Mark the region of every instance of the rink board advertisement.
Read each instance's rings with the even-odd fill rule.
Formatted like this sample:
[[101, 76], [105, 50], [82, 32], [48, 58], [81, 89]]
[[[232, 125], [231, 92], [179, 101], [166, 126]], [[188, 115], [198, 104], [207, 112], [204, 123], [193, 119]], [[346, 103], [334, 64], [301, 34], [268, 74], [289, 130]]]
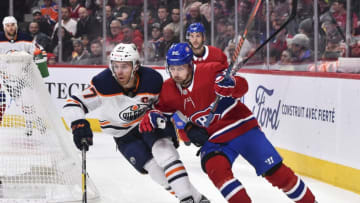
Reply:
[[[293, 73], [277, 74], [266, 74], [260, 71], [256, 73], [246, 71], [239, 73], [249, 82], [249, 91], [243, 98], [245, 103], [257, 118], [262, 129], [270, 140], [278, 149], [288, 163], [300, 173], [307, 175], [356, 192], [360, 194], [360, 186], [356, 183], [360, 182], [360, 149], [359, 145], [360, 141], [358, 134], [360, 127], [358, 120], [360, 113], [360, 79], [345, 78], [313, 77], [306, 75], [297, 75]], [[67, 97], [88, 87], [91, 78], [105, 68], [100, 66], [95, 68], [80, 67], [49, 67], [50, 76], [45, 79], [45, 83], [60, 112]], [[169, 77], [163, 68], [156, 68], [164, 77]], [[96, 119], [96, 111], [88, 116]], [[95, 121], [91, 126], [100, 129]]]

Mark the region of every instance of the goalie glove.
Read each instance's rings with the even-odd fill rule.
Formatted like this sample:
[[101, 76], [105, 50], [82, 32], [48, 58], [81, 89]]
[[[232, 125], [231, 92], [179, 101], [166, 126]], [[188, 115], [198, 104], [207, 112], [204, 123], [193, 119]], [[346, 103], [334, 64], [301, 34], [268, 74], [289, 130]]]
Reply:
[[231, 76], [227, 78], [226, 78], [224, 74], [221, 74], [217, 75], [214, 86], [215, 93], [220, 96], [223, 97], [228, 97], [232, 96], [236, 83], [235, 77]]
[[139, 126], [139, 132], [142, 133], [146, 132], [150, 132], [157, 128], [164, 129], [166, 126], [166, 119], [165, 117], [160, 111], [156, 110], [149, 110], [144, 116]]
[[93, 135], [89, 122], [85, 119], [81, 119], [74, 121], [71, 123], [71, 127], [73, 135], [73, 139], [76, 146], [79, 150], [82, 150], [83, 147], [85, 147], [85, 150], [88, 151], [90, 145], [93, 145]]

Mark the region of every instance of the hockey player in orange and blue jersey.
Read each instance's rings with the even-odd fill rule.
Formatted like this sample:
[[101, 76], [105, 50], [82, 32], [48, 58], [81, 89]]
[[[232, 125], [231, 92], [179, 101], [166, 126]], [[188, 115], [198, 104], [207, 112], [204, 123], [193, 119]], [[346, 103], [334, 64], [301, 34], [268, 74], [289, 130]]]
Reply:
[[[93, 144], [92, 137], [93, 135], [89, 123], [85, 118], [85, 114], [99, 108], [102, 110], [99, 116], [100, 124], [103, 131], [114, 136], [114, 140], [119, 150], [138, 172], [144, 174], [148, 173], [153, 180], [168, 190], [172, 189], [180, 202], [189, 203], [208, 203], [210, 202], [195, 189], [189, 180], [186, 170], [182, 162], [176, 149], [177, 139], [172, 122], [166, 122], [161, 118], [153, 117], [148, 114], [144, 117], [145, 114], [157, 100], [163, 83], [162, 76], [153, 69], [141, 66], [139, 60], [139, 54], [134, 44], [124, 44], [120, 43], [113, 50], [110, 55], [110, 62], [109, 67], [94, 77], [91, 82], [91, 86], [80, 94], [72, 96], [67, 101], [63, 109], [65, 121], [71, 126], [76, 146], [81, 150], [83, 146], [81, 142], [84, 138], [87, 142], [86, 147]], [[138, 125], [142, 119], [149, 119], [154, 122], [161, 123], [163, 129], [159, 129], [152, 132], [139, 132]], [[194, 200], [190, 202], [189, 199]]]
[[[201, 164], [204, 171], [229, 203], [250, 203], [251, 200], [241, 182], [233, 176], [232, 164], [239, 155], [243, 156], [255, 169], [257, 174], [263, 176], [274, 186], [279, 188], [293, 201], [299, 203], [315, 203], [315, 197], [299, 176], [295, 175], [293, 171], [284, 164], [282, 159], [276, 150], [267, 139], [261, 130], [256, 119], [250, 110], [239, 99], [248, 91], [248, 85], [245, 79], [237, 75], [229, 78], [224, 78], [224, 71], [228, 67], [224, 64], [215, 62], [211, 63], [196, 64], [192, 63], [193, 52], [187, 43], [180, 43], [172, 46], [167, 52], [167, 69], [172, 77], [164, 82], [160, 95], [159, 101], [155, 106], [159, 117], [179, 111], [187, 118], [185, 130], [190, 141], [200, 148]], [[216, 95], [222, 96], [208, 127], [204, 127]], [[142, 120], [140, 126], [143, 131], [151, 131], [158, 128], [157, 123]]]

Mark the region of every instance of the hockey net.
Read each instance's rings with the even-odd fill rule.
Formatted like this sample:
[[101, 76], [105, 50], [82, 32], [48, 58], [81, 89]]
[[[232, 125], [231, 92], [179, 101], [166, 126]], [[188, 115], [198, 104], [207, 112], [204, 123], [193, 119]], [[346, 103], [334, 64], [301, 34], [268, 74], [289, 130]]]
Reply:
[[[40, 72], [34, 63], [31, 55], [21, 52], [17, 52], [0, 56], [0, 106], [1, 110], [0, 141], [0, 203], [5, 202], [81, 202], [82, 196], [81, 162], [80, 155], [72, 141], [72, 136], [65, 128], [48, 92], [41, 77]], [[92, 200], [96, 201], [99, 197], [98, 191], [89, 178], [87, 184], [87, 192], [88, 200]]]

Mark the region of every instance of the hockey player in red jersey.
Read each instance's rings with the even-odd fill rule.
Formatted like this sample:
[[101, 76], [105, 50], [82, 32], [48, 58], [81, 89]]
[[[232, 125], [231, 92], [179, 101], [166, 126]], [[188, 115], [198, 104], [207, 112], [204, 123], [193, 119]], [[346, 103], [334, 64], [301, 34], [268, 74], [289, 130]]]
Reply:
[[[192, 49], [193, 53], [193, 63], [197, 64], [201, 63], [214, 62], [219, 62], [223, 64], [228, 65], [226, 55], [222, 51], [222, 50], [218, 48], [213, 46], [205, 45], [206, 37], [205, 39], [206, 33], [205, 27], [199, 22], [190, 24], [188, 28], [186, 33], [186, 37]], [[179, 137], [186, 143], [189, 143], [184, 131], [185, 123], [181, 120], [182, 115], [181, 112], [176, 112], [172, 117], [176, 126]]]
[[[90, 124], [85, 118], [85, 114], [96, 109], [101, 109], [101, 115], [99, 115], [100, 125], [104, 133], [111, 134], [114, 138], [117, 147], [122, 154], [137, 171], [143, 174], [149, 174], [153, 180], [168, 190], [172, 189], [181, 203], [211, 203], [194, 188], [190, 181], [185, 168], [176, 149], [177, 141], [175, 132], [171, 122], [161, 122], [163, 119], [158, 117], [155, 110], [150, 110], [148, 114], [145, 114], [157, 100], [163, 83], [161, 75], [153, 69], [141, 66], [140, 61], [139, 54], [134, 44], [127, 44], [119, 43], [113, 50], [110, 55], [110, 63], [108, 68], [101, 72], [92, 79], [90, 87], [79, 94], [71, 96], [65, 105], [63, 110], [63, 114], [66, 121], [72, 129], [75, 145], [80, 149], [93, 144], [92, 138], [93, 134], [90, 128]], [[138, 125], [142, 119], [148, 119], [156, 123], [160, 122], [164, 127], [153, 132], [139, 132]], [[84, 147], [82, 140], [88, 141]]]
[[222, 51], [222, 50], [218, 48], [213, 46], [205, 45], [206, 38], [205, 37], [205, 33], [206, 31], [204, 27], [201, 23], [192, 23], [188, 28], [186, 34], [186, 38], [191, 46], [191, 47], [193, 51], [193, 62], [196, 64], [200, 63], [213, 62], [219, 62], [228, 65], [226, 56]]
[[[156, 109], [163, 113], [158, 116], [179, 111], [188, 119], [185, 129], [189, 140], [195, 145], [200, 147], [201, 161], [202, 168], [227, 201], [231, 203], [250, 203], [251, 199], [240, 181], [234, 177], [232, 170], [232, 164], [239, 155], [243, 157], [255, 168], [257, 175], [265, 177], [272, 185], [279, 188], [293, 201], [299, 203], [315, 203], [315, 197], [299, 176], [295, 175], [293, 171], [283, 163], [283, 160], [261, 130], [256, 119], [250, 110], [239, 99], [248, 91], [248, 85], [245, 79], [237, 75], [227, 79], [223, 76], [227, 66], [221, 63], [215, 63], [192, 64], [192, 51], [189, 45], [185, 43], [180, 43], [172, 46], [167, 53], [167, 69], [172, 77], [164, 82], [160, 95], [159, 102], [155, 105]], [[217, 94], [222, 97], [220, 101], [208, 128], [203, 127]], [[144, 131], [150, 131], [158, 127], [155, 123], [151, 123], [143, 119], [139, 127]]]

